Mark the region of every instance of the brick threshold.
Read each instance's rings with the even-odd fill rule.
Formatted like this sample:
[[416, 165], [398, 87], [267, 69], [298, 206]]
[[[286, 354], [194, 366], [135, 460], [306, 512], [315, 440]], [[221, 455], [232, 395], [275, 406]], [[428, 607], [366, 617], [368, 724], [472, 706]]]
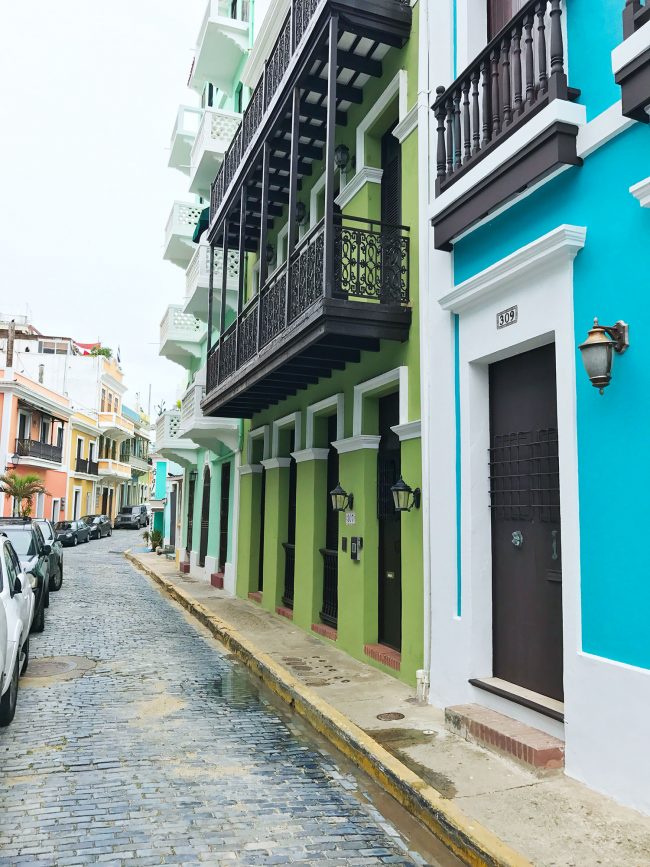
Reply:
[[311, 630], [316, 633], [332, 641], [336, 641], [338, 636], [337, 629], [322, 623], [313, 623], [311, 626]]
[[276, 609], [276, 613], [281, 616], [289, 620], [293, 620], [293, 610], [287, 607], [283, 606], [277, 606]]
[[364, 654], [370, 658], [394, 670], [399, 671], [401, 667], [401, 653], [398, 651], [385, 645], [377, 643], [378, 644], [368, 644], [364, 645]]
[[210, 577], [211, 583], [212, 586], [218, 589], [223, 589], [224, 585], [224, 572], [218, 572], [216, 573], [212, 573]]
[[261, 604], [263, 596], [262, 591], [248, 592], [248, 599], [257, 603]]
[[471, 704], [445, 708], [445, 722], [448, 729], [466, 739], [510, 757], [536, 770], [545, 770], [560, 769], [564, 767], [565, 744], [560, 739], [485, 707]]

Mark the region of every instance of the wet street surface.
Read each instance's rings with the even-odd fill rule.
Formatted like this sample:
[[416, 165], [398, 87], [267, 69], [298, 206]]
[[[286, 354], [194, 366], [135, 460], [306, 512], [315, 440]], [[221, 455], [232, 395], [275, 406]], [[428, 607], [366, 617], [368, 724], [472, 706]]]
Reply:
[[63, 590], [51, 594], [44, 634], [32, 635], [30, 667], [21, 681], [16, 716], [10, 728], [0, 730], [0, 864], [78, 865], [237, 864], [307, 864], [311, 865], [430, 864], [444, 866], [457, 863], [364, 777], [271, 698], [223, 648], [195, 625], [122, 557], [121, 550], [140, 545], [139, 534], [121, 530], [109, 538], [65, 550]]

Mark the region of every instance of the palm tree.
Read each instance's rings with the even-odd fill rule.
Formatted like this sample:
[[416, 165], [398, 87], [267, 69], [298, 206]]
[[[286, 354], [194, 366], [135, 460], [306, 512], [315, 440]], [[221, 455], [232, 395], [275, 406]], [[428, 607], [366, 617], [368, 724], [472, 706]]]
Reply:
[[31, 501], [34, 495], [41, 493], [47, 493], [42, 478], [36, 474], [19, 475], [14, 472], [8, 472], [0, 475], [0, 492], [13, 497], [13, 517], [20, 517], [22, 508], [22, 516], [27, 517], [31, 511]]

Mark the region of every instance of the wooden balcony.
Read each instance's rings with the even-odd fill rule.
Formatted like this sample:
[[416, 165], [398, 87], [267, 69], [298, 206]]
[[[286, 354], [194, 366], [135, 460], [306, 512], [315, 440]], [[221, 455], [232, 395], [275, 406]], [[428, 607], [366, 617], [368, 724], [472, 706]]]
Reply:
[[612, 58], [616, 82], [621, 86], [622, 111], [625, 116], [644, 123], [650, 123], [650, 31], [650, 5], [640, 0], [627, 0], [623, 12], [623, 26], [624, 42], [613, 51]]
[[30, 464], [30, 458], [61, 464], [62, 459], [62, 447], [54, 444], [25, 438], [20, 438], [16, 440], [16, 454], [21, 458], [25, 459], [23, 463]]
[[333, 281], [327, 284], [325, 263], [326, 224], [322, 220], [297, 246], [289, 259], [269, 276], [259, 293], [242, 309], [237, 318], [223, 333], [208, 358], [206, 396], [202, 405], [204, 413], [216, 416], [247, 417], [291, 395], [350, 363], [360, 361], [361, 351], [379, 351], [381, 339], [403, 341], [407, 339], [411, 318], [409, 299], [409, 229], [350, 217], [336, 219], [332, 227], [333, 249]]
[[[449, 250], [453, 239], [526, 188], [531, 186], [563, 165], [582, 165], [576, 153], [577, 124], [557, 119], [550, 122], [519, 148], [513, 137], [555, 100], [574, 101], [580, 92], [569, 87], [565, 70], [566, 61], [562, 32], [562, 17], [565, 0], [529, 0], [448, 88], [438, 86], [432, 107], [437, 121], [437, 169], [436, 196], [449, 200], [449, 205], [440, 210], [433, 219], [436, 248]], [[485, 160], [484, 172], [475, 168]]]

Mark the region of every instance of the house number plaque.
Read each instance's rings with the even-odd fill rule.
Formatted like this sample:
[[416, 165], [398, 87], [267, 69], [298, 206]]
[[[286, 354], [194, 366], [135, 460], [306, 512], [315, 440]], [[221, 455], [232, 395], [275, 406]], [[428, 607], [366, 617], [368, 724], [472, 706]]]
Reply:
[[497, 329], [500, 329], [516, 323], [518, 320], [518, 306], [515, 305], [497, 313], [496, 316], [496, 323]]

